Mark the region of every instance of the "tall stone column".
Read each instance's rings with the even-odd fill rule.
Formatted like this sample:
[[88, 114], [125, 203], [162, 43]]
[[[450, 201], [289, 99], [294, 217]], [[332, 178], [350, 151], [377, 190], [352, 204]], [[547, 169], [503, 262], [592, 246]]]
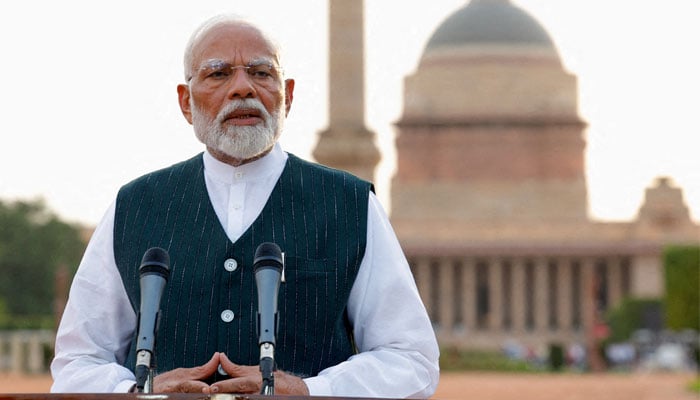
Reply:
[[553, 306], [552, 304], [548, 304], [548, 270], [547, 260], [543, 258], [536, 259], [535, 268], [535, 277], [534, 281], [535, 287], [534, 292], [535, 330], [541, 333], [548, 330], [549, 307]]
[[373, 181], [376, 167], [380, 159], [380, 154], [375, 142], [375, 134], [365, 127], [364, 110], [364, 1], [329, 0], [329, 127], [321, 133], [313, 155], [319, 163], [348, 171], [366, 180]]
[[439, 276], [441, 289], [439, 295], [440, 319], [438, 322], [441, 329], [442, 336], [449, 340], [452, 339], [454, 326], [454, 301], [455, 297], [454, 288], [454, 264], [452, 259], [445, 257], [440, 260], [439, 266], [440, 270]]
[[558, 288], [557, 294], [558, 302], [558, 330], [567, 334], [571, 334], [573, 330], [572, 295], [572, 259], [561, 259], [558, 264], [557, 282]]
[[511, 291], [512, 295], [512, 321], [513, 331], [516, 333], [521, 333], [525, 332], [525, 316], [526, 310], [525, 303], [525, 260], [521, 258], [515, 258], [513, 261], [512, 276], [511, 281], [512, 287]]
[[503, 302], [502, 279], [502, 265], [500, 260], [492, 259], [488, 263], [488, 267], [489, 275], [488, 279], [489, 291], [489, 329], [494, 332], [501, 332], [503, 324]]
[[604, 370], [604, 362], [600, 353], [600, 344], [596, 329], [599, 320], [597, 300], [598, 283], [595, 271], [595, 261], [589, 258], [584, 260], [581, 272], [582, 298], [582, 307], [583, 329], [586, 335], [588, 364], [591, 369], [598, 372]]
[[476, 263], [474, 258], [470, 257], [465, 257], [463, 261], [462, 286], [463, 290], [462, 301], [462, 317], [466, 332], [475, 331], [477, 326], [476, 308], [477, 298], [476, 271]]

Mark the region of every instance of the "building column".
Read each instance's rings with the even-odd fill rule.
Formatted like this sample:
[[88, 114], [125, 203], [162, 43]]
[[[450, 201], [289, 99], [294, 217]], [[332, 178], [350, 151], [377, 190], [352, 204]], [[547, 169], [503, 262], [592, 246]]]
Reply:
[[590, 258], [583, 259], [581, 271], [581, 286], [582, 308], [582, 330], [585, 332], [588, 362], [590, 368], [594, 371], [602, 371], [604, 368], [604, 363], [601, 357], [599, 349], [599, 342], [596, 333], [596, 327], [598, 319], [597, 300], [596, 296], [597, 288], [596, 276], [595, 271], [596, 265], [594, 260]]
[[596, 307], [595, 290], [595, 265], [594, 260], [587, 258], [582, 261], [580, 274], [581, 278], [580, 282], [581, 304], [581, 319], [582, 331], [586, 332], [587, 334], [592, 331], [593, 324], [595, 320]]
[[558, 323], [558, 330], [567, 333], [573, 332], [572, 297], [572, 260], [568, 259], [563, 259], [558, 262], [557, 269], [558, 269], [557, 278], [558, 292], [557, 290], [558, 315], [557, 319]]
[[502, 329], [503, 317], [503, 304], [502, 281], [502, 265], [500, 260], [492, 259], [488, 261], [488, 275], [489, 297], [489, 313], [488, 326], [491, 331], [500, 333]]
[[476, 281], [476, 262], [474, 258], [470, 257], [465, 257], [462, 262], [462, 282], [461, 286], [463, 289], [462, 302], [462, 318], [466, 332], [477, 330], [476, 329], [477, 324], [476, 317], [477, 288]]
[[439, 304], [440, 310], [440, 321], [437, 321], [441, 329], [442, 334], [449, 338], [453, 336], [454, 320], [454, 269], [453, 260], [447, 257], [445, 257], [440, 260], [439, 265], [440, 271], [439, 275], [440, 283], [440, 293], [438, 294], [440, 298]]
[[320, 163], [348, 171], [366, 180], [374, 181], [374, 173], [381, 156], [375, 141], [375, 133], [367, 129], [365, 124], [364, 35], [364, 1], [329, 0], [329, 7], [329, 123], [328, 128], [321, 133], [313, 153], [314, 158]]
[[511, 279], [512, 283], [511, 295], [512, 307], [512, 320], [513, 332], [517, 334], [525, 332], [525, 260], [522, 258], [517, 257], [513, 259], [513, 263]]
[[543, 258], [539, 258], [535, 261], [534, 272], [534, 304], [535, 332], [544, 332], [548, 330], [548, 307], [553, 306], [548, 304], [547, 298], [548, 292], [548, 283], [547, 279], [548, 275], [547, 266], [547, 260]]

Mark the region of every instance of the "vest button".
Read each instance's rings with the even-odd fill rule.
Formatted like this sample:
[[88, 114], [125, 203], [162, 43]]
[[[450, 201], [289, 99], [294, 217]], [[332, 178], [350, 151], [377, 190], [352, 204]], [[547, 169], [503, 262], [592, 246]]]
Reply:
[[227, 323], [232, 321], [233, 320], [235, 315], [233, 311], [229, 310], [225, 310], [221, 313], [221, 317], [222, 321], [227, 322]]
[[224, 262], [224, 267], [227, 271], [232, 272], [236, 270], [238, 266], [236, 259], [230, 258]]

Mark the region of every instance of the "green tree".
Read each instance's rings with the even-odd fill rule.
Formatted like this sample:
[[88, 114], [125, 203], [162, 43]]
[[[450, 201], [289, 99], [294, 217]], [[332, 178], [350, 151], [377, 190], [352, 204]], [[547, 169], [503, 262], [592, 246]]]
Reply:
[[[651, 329], [655, 328], [655, 325], [661, 325], [664, 317], [664, 312], [661, 299], [650, 299], [628, 298], [623, 300], [619, 306], [609, 311], [606, 315], [606, 320], [610, 329], [610, 335], [606, 341], [610, 343], [628, 341], [635, 331], [642, 328]], [[661, 326], [656, 327], [661, 329]]]
[[81, 239], [79, 227], [64, 222], [47, 210], [43, 201], [39, 200], [14, 202], [10, 203], [0, 200], [0, 270], [0, 303], [4, 304], [4, 317], [0, 319], [6, 327], [44, 327], [52, 321], [53, 313], [55, 271], [62, 265], [67, 266], [73, 274], [86, 245]]
[[667, 323], [667, 327], [674, 330], [690, 328], [700, 332], [700, 246], [674, 246], [666, 249], [664, 253], [665, 279], [665, 304]]

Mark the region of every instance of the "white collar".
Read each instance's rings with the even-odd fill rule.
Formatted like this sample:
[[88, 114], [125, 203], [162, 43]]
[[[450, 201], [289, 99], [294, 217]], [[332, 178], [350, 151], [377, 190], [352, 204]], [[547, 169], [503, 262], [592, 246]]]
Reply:
[[213, 157], [208, 151], [204, 151], [203, 160], [205, 171], [209, 177], [226, 184], [232, 184], [238, 182], [243, 182], [254, 181], [264, 179], [274, 174], [278, 175], [284, 167], [288, 157], [287, 153], [282, 150], [280, 144], [276, 143], [271, 151], [260, 159], [236, 167], [222, 162]]

